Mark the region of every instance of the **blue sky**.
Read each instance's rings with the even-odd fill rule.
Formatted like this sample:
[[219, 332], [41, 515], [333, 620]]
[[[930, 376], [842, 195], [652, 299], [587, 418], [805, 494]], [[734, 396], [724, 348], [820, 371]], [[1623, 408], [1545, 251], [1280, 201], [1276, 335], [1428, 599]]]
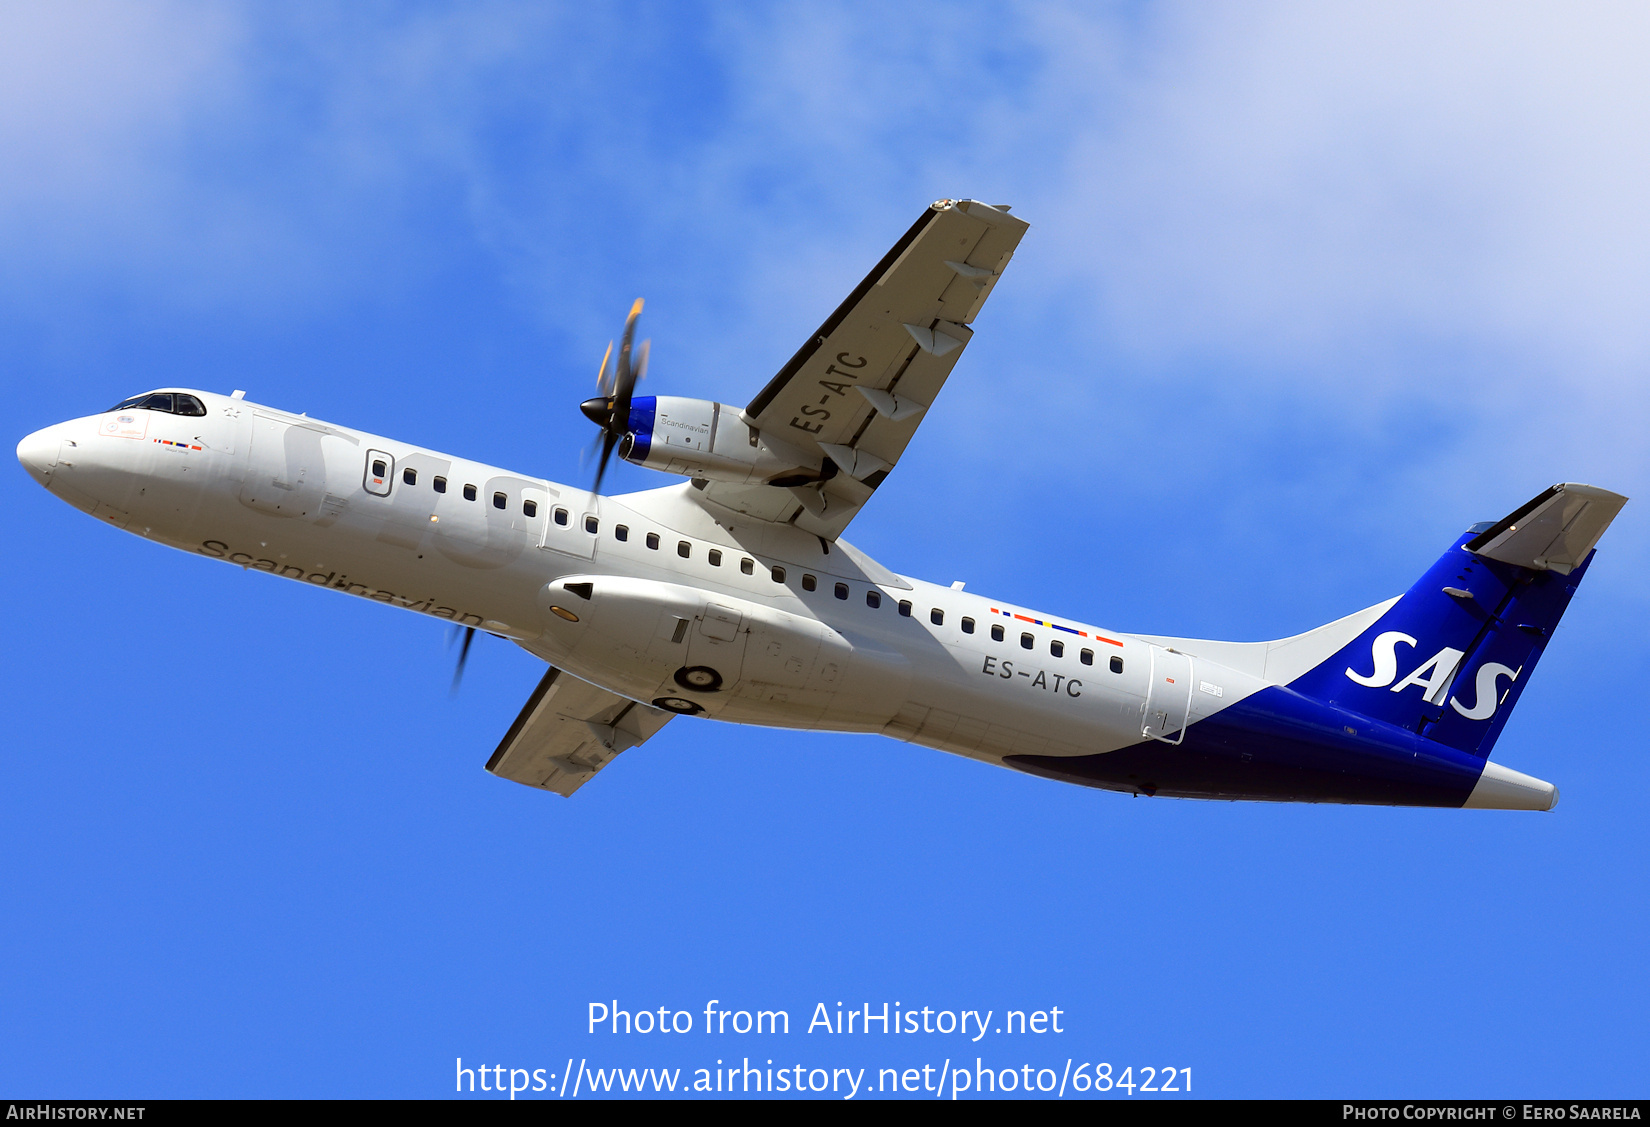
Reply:
[[[745, 403], [932, 198], [1008, 202], [1033, 225], [944, 395], [849, 538], [892, 568], [1128, 631], [1249, 639], [1288, 635], [1401, 592], [1469, 522], [1498, 517], [1559, 479], [1646, 495], [1650, 280], [1647, 18], [1637, 7], [1175, 5], [371, 5], [294, 7], [10, 4], [0, 16], [0, 356], [16, 436], [158, 385], [223, 391], [555, 479], [577, 481], [590, 426], [575, 410], [632, 298], [646, 295], [652, 390]], [[692, 1069], [738, 1058], [833, 1067], [1092, 1062], [1193, 1068], [1197, 1095], [1599, 1097], [1643, 1092], [1647, 1052], [1645, 763], [1634, 708], [1646, 677], [1643, 501], [1624, 510], [1494, 753], [1498, 761], [1558, 783], [1564, 799], [1551, 815], [1137, 801], [1020, 776], [889, 740], [676, 723], [567, 802], [493, 779], [480, 769], [543, 668], [502, 640], [481, 640], [458, 698], [438, 625], [160, 549], [75, 513], [15, 471], [0, 493], [8, 615], [0, 787], [0, 1090], [31, 1096], [432, 1096], [450, 1093], [455, 1059], [560, 1072], [566, 1061]], [[818, 1002], [998, 1011], [1061, 1006], [1068, 1033], [983, 1040], [831, 1038], [799, 1028]], [[778, 1039], [589, 1035], [589, 1001], [629, 1007], [787, 1009], [798, 1031]], [[615, 491], [667, 480], [619, 466]]]

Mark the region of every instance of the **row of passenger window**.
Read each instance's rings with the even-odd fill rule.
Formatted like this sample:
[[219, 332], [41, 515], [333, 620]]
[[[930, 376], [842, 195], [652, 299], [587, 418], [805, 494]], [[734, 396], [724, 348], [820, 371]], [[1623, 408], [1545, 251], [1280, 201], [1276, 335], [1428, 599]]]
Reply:
[[[881, 608], [883, 592], [873, 587], [865, 591], [865, 604], [874, 609]], [[846, 601], [851, 595], [849, 583], [834, 582], [833, 593], [836, 599]], [[803, 591], [812, 592], [818, 590], [818, 578], [810, 573], [803, 573], [801, 583]], [[1059, 639], [1050, 639], [1049, 654], [1057, 659], [1065, 656], [1065, 642]], [[692, 558], [692, 542], [679, 539], [675, 554], [684, 559]], [[788, 571], [782, 566], [770, 566], [772, 582], [785, 584]], [[977, 627], [976, 619], [964, 615], [959, 622], [964, 634], [975, 634]], [[1005, 626], [993, 623], [989, 631], [992, 641], [1001, 642], [1006, 639]], [[661, 539], [658, 533], [650, 532], [645, 535], [645, 546], [652, 551], [660, 549]], [[706, 553], [711, 567], [722, 567], [723, 551], [713, 548]], [[755, 574], [755, 561], [748, 556], [740, 559], [740, 572], [746, 575]], [[1035, 649], [1035, 636], [1029, 632], [1021, 632], [1019, 640], [1021, 647], [1028, 650]], [[930, 622], [937, 626], [944, 626], [945, 612], [940, 608], [930, 608]], [[899, 600], [896, 605], [900, 616], [912, 617], [913, 607], [911, 600]], [[1094, 665], [1094, 650], [1082, 647], [1078, 656], [1082, 665]], [[1124, 669], [1123, 657], [1113, 655], [1107, 665], [1113, 673], [1121, 674]], [[628, 525], [613, 526], [616, 541], [628, 542], [630, 535]], [[585, 530], [595, 535], [600, 527], [596, 516], [586, 516]], [[557, 524], [566, 524], [566, 510], [556, 509]]]
[[[873, 587], [865, 592], [866, 605], [874, 609], [881, 608], [883, 592]], [[555, 524], [565, 527], [571, 522], [568, 509], [557, 507], [552, 514]], [[833, 595], [844, 602], [850, 598], [850, 588], [846, 582], [834, 582]], [[684, 559], [692, 558], [692, 543], [687, 540], [678, 540], [675, 554]], [[588, 514], [584, 520], [584, 532], [593, 535], [599, 534], [599, 518]], [[1049, 654], [1058, 659], [1065, 655], [1065, 643], [1059, 639], [1050, 639]], [[801, 584], [804, 591], [817, 591], [818, 578], [810, 573], [803, 573]], [[657, 532], [647, 532], [644, 541], [648, 550], [659, 550], [662, 540]], [[743, 575], [754, 575], [756, 564], [751, 557], [741, 557], [739, 567]], [[629, 542], [630, 530], [626, 524], [616, 524], [613, 537], [620, 542]], [[783, 584], [786, 580], [787, 570], [775, 564], [769, 569], [773, 582]], [[706, 553], [711, 567], [722, 567], [723, 551], [713, 548]], [[991, 624], [990, 635], [993, 641], [1002, 642], [1007, 638], [1003, 624]], [[964, 634], [975, 634], [977, 624], [973, 618], [964, 616], [959, 623]], [[1035, 649], [1035, 636], [1029, 632], [1021, 632], [1019, 641], [1022, 649]], [[931, 624], [944, 626], [945, 614], [944, 609], [932, 608], [929, 613]], [[536, 516], [537, 504], [533, 499], [523, 499], [523, 514], [530, 518]], [[403, 480], [409, 487], [417, 484], [417, 470], [407, 467], [403, 472]], [[898, 613], [906, 618], [912, 615], [911, 600], [900, 600], [897, 604]], [[435, 475], [432, 482], [435, 493], [446, 493], [447, 478]], [[507, 509], [508, 495], [502, 492], [494, 492], [493, 507]], [[476, 501], [478, 491], [473, 484], [464, 484], [462, 493], [465, 500]], [[1084, 647], [1078, 655], [1083, 665], [1093, 665], [1095, 652]], [[1123, 673], [1123, 658], [1113, 655], [1108, 662], [1113, 673]], [[382, 475], [386, 470], [382, 463], [375, 463], [374, 474]]]
[[[509, 499], [505, 492], [493, 492], [492, 501], [493, 507], [500, 510], [507, 510]], [[432, 478], [432, 489], [439, 494], [445, 494], [448, 489], [447, 477], [437, 475]], [[478, 491], [476, 485], [467, 483], [462, 486], [462, 496], [467, 501], [477, 501]], [[402, 476], [405, 485], [416, 486], [419, 472], [413, 468], [404, 468]], [[522, 510], [527, 517], [535, 517], [537, 513], [537, 502], [531, 499], [523, 499]], [[372, 467], [374, 476], [382, 477], [387, 468], [383, 461], [375, 461]], [[558, 510], [558, 523], [566, 525], [566, 510]]]

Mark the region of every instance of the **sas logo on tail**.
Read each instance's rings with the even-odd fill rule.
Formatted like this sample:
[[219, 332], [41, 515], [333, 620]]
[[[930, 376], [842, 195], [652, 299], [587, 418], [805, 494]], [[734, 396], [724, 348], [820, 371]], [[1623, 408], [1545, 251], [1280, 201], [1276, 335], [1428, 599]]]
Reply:
[[[1433, 704], [1441, 703], [1448, 690], [1464, 652], [1447, 646], [1396, 683], [1398, 665], [1397, 646], [1401, 643], [1413, 648], [1418, 640], [1399, 631], [1390, 631], [1377, 635], [1372, 644], [1373, 671], [1365, 676], [1349, 666], [1345, 671], [1347, 677], [1359, 684], [1373, 688], [1391, 687], [1391, 692], [1400, 692], [1411, 686], [1422, 687], [1425, 702]], [[1474, 703], [1469, 707], [1453, 696], [1448, 702], [1456, 712], [1469, 720], [1487, 720], [1493, 716], [1500, 702], [1497, 690], [1498, 679], [1505, 676], [1509, 681], [1508, 692], [1522, 670], [1491, 662], [1481, 665], [1476, 673]]]

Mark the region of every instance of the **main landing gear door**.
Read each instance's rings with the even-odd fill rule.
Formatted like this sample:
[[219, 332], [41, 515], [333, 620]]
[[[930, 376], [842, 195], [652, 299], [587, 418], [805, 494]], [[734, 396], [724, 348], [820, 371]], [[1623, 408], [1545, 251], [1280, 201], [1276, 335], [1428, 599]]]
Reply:
[[1193, 661], [1189, 655], [1152, 645], [1150, 649], [1148, 687], [1143, 719], [1142, 736], [1175, 745], [1182, 742], [1188, 722], [1193, 690]]
[[709, 602], [689, 633], [687, 659], [683, 668], [713, 670], [716, 676], [702, 678], [707, 681], [715, 680], [715, 685], [690, 682], [686, 687], [701, 691], [712, 691], [737, 682], [741, 676], [746, 642], [748, 635], [741, 612], [737, 609]]

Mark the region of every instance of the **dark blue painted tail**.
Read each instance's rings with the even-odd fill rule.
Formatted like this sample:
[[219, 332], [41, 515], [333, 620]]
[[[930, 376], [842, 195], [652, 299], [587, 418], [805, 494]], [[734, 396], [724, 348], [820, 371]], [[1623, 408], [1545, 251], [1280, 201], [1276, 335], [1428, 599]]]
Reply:
[[1290, 683], [1296, 691], [1414, 732], [1451, 747], [1487, 757], [1592, 559], [1593, 547], [1626, 498], [1587, 486], [1559, 485], [1498, 523], [1474, 526], [1378, 620], [1337, 654]]

